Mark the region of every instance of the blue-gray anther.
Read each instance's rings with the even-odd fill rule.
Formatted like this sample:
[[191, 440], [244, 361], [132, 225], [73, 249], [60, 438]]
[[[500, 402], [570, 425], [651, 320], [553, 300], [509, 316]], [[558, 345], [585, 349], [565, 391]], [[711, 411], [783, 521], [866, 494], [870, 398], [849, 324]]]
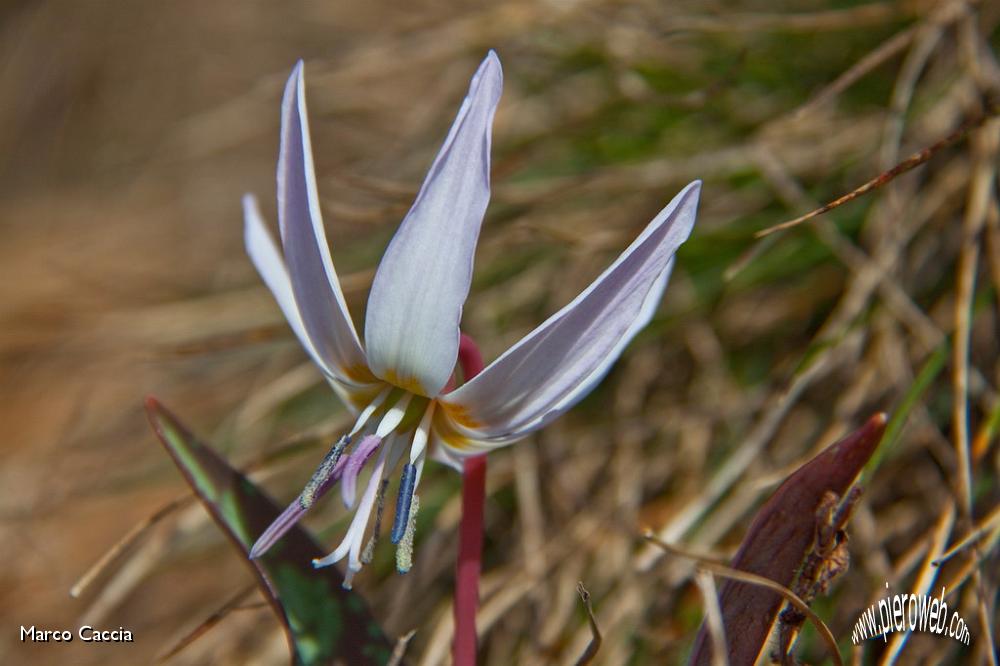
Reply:
[[302, 508], [307, 510], [314, 504], [321, 489], [330, 478], [345, 449], [351, 442], [350, 436], [345, 435], [330, 449], [300, 494], [299, 503]]
[[397, 500], [395, 517], [391, 533], [391, 540], [393, 544], [398, 544], [403, 537], [407, 527], [412, 499], [415, 487], [416, 473], [416, 466], [408, 463], [404, 466]]

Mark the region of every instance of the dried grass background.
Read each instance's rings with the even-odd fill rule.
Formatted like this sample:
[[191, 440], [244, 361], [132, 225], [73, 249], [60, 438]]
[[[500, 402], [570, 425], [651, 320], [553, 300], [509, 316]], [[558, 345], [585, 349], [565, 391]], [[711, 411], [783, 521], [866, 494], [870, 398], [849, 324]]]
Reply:
[[[705, 179], [699, 226], [684, 247], [661, 312], [593, 395], [549, 429], [491, 457], [481, 618], [483, 664], [574, 663], [591, 637], [575, 583], [587, 584], [604, 639], [596, 661], [603, 664], [681, 663], [704, 608], [690, 564], [649, 551], [638, 536], [645, 525], [673, 541], [725, 556], [733, 553], [757, 504], [792, 468], [881, 408], [905, 425], [873, 475], [851, 529], [852, 569], [815, 608], [858, 663], [987, 663], [997, 631], [998, 523], [986, 521], [984, 537], [937, 572], [928, 563], [983, 523], [1000, 499], [998, 442], [1000, 243], [997, 198], [998, 120], [992, 119], [893, 184], [800, 228], [755, 242], [753, 233], [840, 195], [977, 116], [1000, 90], [997, 2], [674, 2], [593, 0], [533, 2], [153, 2], [43, 0], [0, 7], [0, 221], [0, 418], [4, 432], [0, 473], [0, 662], [15, 664], [134, 664], [151, 662], [250, 584], [250, 575], [187, 490], [145, 424], [140, 399], [154, 393], [283, 501], [295, 494], [347, 416], [300, 349], [242, 250], [240, 194], [256, 191], [272, 221], [280, 90], [293, 62], [304, 57], [320, 191], [334, 256], [357, 322], [380, 254], [411, 201], [478, 61], [491, 46], [502, 57], [507, 82], [496, 124], [493, 203], [484, 226], [464, 325], [492, 358], [580, 291], [689, 179]], [[385, 551], [355, 584], [395, 636], [417, 629], [407, 654], [416, 665], [447, 663], [458, 508], [456, 474], [428, 466], [413, 573], [397, 577]], [[850, 630], [862, 609], [884, 595], [886, 581], [897, 591], [949, 588], [949, 600], [970, 624], [972, 647], [938, 636], [913, 634], [905, 645], [850, 647]], [[280, 625], [253, 594], [170, 662], [180, 664], [285, 663]], [[17, 639], [20, 625], [72, 629], [84, 623], [135, 632], [129, 645], [23, 645]], [[69, 588], [120, 538], [156, 513], [156, 521], [74, 600]], [[331, 500], [309, 520], [332, 549], [344, 527], [343, 513]], [[813, 664], [825, 659], [821, 643], [807, 630], [798, 653]]]

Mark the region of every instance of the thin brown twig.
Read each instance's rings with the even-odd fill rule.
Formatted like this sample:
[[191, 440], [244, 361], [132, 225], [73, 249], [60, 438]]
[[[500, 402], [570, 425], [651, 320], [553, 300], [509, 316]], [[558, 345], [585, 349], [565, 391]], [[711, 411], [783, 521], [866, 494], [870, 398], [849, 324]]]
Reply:
[[972, 131], [994, 116], [995, 111], [967, 119], [954, 131], [942, 139], [914, 153], [891, 168], [848, 193], [822, 206], [796, 218], [761, 230], [755, 233], [755, 238], [762, 238], [777, 232], [791, 228], [843, 205], [889, 183], [899, 176], [927, 162], [937, 153], [960, 141]]
[[643, 536], [646, 540], [671, 554], [695, 561], [700, 567], [717, 575], [753, 585], [764, 587], [778, 593], [799, 610], [811, 621], [826, 644], [832, 659], [837, 666], [843, 666], [843, 662], [837, 646], [836, 640], [829, 628], [802, 599], [788, 588], [765, 577], [734, 569], [717, 561], [672, 545], [656, 537], [652, 531], [647, 529]]

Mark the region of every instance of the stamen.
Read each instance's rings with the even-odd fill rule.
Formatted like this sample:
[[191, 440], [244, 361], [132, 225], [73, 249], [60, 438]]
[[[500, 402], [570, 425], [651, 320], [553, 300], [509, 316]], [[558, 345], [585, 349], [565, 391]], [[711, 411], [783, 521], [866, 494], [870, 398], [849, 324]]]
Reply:
[[347, 571], [344, 572], [344, 582], [339, 585], [346, 590], [354, 590], [354, 574], [358, 573], [362, 569], [352, 569], [351, 567], [347, 567]]
[[289, 530], [297, 523], [306, 512], [297, 499], [291, 503], [278, 518], [274, 521], [256, 541], [250, 551], [249, 555], [250, 559], [256, 559], [264, 554]]
[[406, 393], [385, 414], [376, 430], [376, 436], [383, 439], [399, 425], [405, 415], [406, 410], [412, 397], [411, 393]]
[[[313, 567], [319, 568], [333, 564], [341, 560], [350, 553], [349, 569], [359, 570], [361, 565], [359, 555], [362, 541], [375, 503], [376, 495], [382, 479], [386, 461], [386, 449], [383, 448], [373, 470], [371, 477], [353, 518], [347, 533], [337, 549], [325, 557], [313, 559]], [[348, 578], [345, 584], [350, 583]]]
[[347, 459], [342, 457], [343, 451], [350, 442], [349, 436], [345, 436], [335, 444], [327, 454], [301, 493], [258, 538], [251, 549], [249, 557], [254, 560], [265, 553], [300, 520], [311, 506], [328, 491], [341, 476]]
[[360, 414], [348, 436], [352, 437], [358, 433], [363, 428], [374, 413], [385, 401], [392, 389], [391, 387], [387, 387], [378, 394], [365, 408]]
[[385, 502], [385, 496], [389, 483], [389, 479], [383, 479], [379, 491], [377, 498], [375, 521], [373, 532], [361, 556], [361, 560], [362, 564], [369, 564], [373, 559], [375, 550], [380, 534]]
[[397, 498], [395, 517], [391, 533], [391, 540], [393, 544], [398, 544], [403, 537], [408, 523], [414, 491], [414, 484], [416, 476], [416, 466], [411, 463], [404, 466]]
[[432, 400], [426, 409], [418, 427], [415, 431], [410, 450], [410, 463], [413, 465], [426, 449], [429, 434], [436, 402]]
[[[342, 583], [342, 588], [346, 590], [353, 590], [353, 579], [357, 571], [348, 567], [345, 572], [344, 579]], [[315, 566], [315, 560], [314, 563]]]
[[351, 442], [351, 435], [344, 435], [328, 452], [300, 494], [298, 500], [300, 507], [304, 510], [308, 510], [313, 505], [320, 494], [320, 490], [334, 475], [337, 469], [344, 451]]
[[414, 492], [419, 485], [426, 460], [426, 451], [418, 457], [415, 463], [416, 469], [416, 473], [414, 483]]
[[346, 460], [341, 477], [341, 491], [343, 502], [348, 509], [353, 507], [356, 496], [356, 487], [358, 475], [363, 467], [378, 448], [382, 441], [380, 437], [373, 435], [368, 435], [363, 438], [354, 452], [352, 452]]
[[309, 509], [338, 477], [337, 476], [343, 469], [342, 454], [351, 443], [353, 437], [365, 427], [373, 414], [385, 401], [391, 390], [391, 387], [383, 390], [362, 410], [350, 432], [342, 437], [331, 449], [326, 455], [300, 494], [299, 499], [300, 506], [305, 510]]
[[397, 571], [402, 574], [406, 573], [412, 568], [413, 562], [413, 549], [417, 514], [419, 510], [419, 496], [415, 494], [412, 498], [412, 503], [404, 535], [397, 547], [396, 552], [396, 561]]

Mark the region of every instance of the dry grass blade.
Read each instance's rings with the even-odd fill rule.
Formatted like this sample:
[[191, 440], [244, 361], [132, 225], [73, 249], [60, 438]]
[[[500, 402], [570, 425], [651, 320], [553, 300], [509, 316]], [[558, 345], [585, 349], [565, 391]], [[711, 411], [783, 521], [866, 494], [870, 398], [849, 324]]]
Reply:
[[256, 590], [256, 585], [252, 584], [238, 591], [217, 610], [208, 617], [194, 629], [183, 637], [157, 659], [156, 663], [161, 664], [167, 662], [222, 621], [232, 612], [241, 608], [241, 603]]
[[903, 51], [910, 44], [919, 28], [913, 26], [897, 34], [866, 55], [832, 82], [826, 86], [791, 114], [792, 118], [799, 119], [806, 115], [824, 107], [872, 70]]
[[[934, 529], [930, 535], [930, 542], [928, 546], [928, 552], [918, 572], [911, 591], [914, 594], [928, 595], [939, 571], [933, 564], [934, 560], [939, 556], [947, 542], [953, 528], [956, 511], [954, 502], [949, 502], [940, 515]], [[907, 633], [894, 633], [890, 640], [888, 649], [883, 653], [879, 663], [883, 666], [890, 666], [896, 663], [911, 634]]]
[[288, 335], [286, 327], [282, 324], [262, 326], [247, 330], [210, 336], [203, 339], [164, 345], [159, 351], [165, 356], [174, 356], [178, 357], [199, 356], [226, 351], [230, 351], [263, 343], [287, 339]]
[[751, 263], [775, 245], [778, 241], [780, 237], [772, 235], [772, 236], [764, 238], [753, 244], [738, 257], [731, 265], [727, 267], [723, 274], [723, 279], [727, 281], [731, 281], [745, 269]]
[[953, 349], [953, 376], [954, 394], [952, 410], [954, 442], [959, 468], [959, 505], [965, 516], [971, 518], [972, 510], [972, 469], [968, 425], [968, 414], [970, 331], [972, 323], [972, 306], [979, 253], [978, 237], [985, 223], [993, 194], [1000, 124], [992, 120], [973, 138], [978, 158], [970, 187], [969, 200], [963, 222], [963, 243], [960, 250], [954, 315], [955, 321], [955, 339]]
[[147, 517], [132, 527], [85, 572], [72, 587], [70, 591], [70, 596], [77, 598], [81, 596], [97, 578], [131, 546], [141, 537], [162, 520], [184, 505], [194, 500], [193, 494], [185, 494], [167, 502]]
[[995, 109], [991, 112], [966, 120], [955, 130], [940, 140], [914, 153], [891, 168], [848, 193], [822, 206], [796, 218], [761, 230], [755, 233], [755, 238], [763, 238], [777, 232], [789, 229], [841, 206], [889, 183], [899, 176], [927, 162], [936, 154], [960, 141], [972, 131], [981, 126], [995, 114]]
[[398, 638], [388, 662], [386, 666], [399, 666], [402, 662], [409, 644], [411, 640], [416, 633], [417, 629], [413, 629]]
[[1000, 525], [1000, 506], [998, 506], [979, 522], [969, 534], [930, 563], [935, 566], [939, 566], [947, 561], [970, 546], [975, 544], [985, 535]]
[[589, 625], [591, 630], [592, 638], [586, 649], [576, 662], [576, 666], [585, 666], [592, 662], [600, 648], [602, 641], [602, 636], [593, 611], [590, 594], [581, 581], [577, 585], [577, 591], [583, 603], [588, 616]]
[[929, 25], [943, 27], [964, 15], [969, 9], [969, 5], [976, 4], [975, 0], [969, 3], [961, 1], [946, 2], [923, 20], [901, 31], [871, 51], [791, 114], [793, 118], [799, 119], [811, 112], [823, 107], [877, 67], [906, 49], [923, 28]]
[[[994, 192], [1000, 123], [991, 120], [975, 137], [974, 142], [978, 159], [970, 188], [969, 201], [963, 223], [963, 242], [959, 257], [955, 311], [955, 342], [953, 350], [953, 383], [955, 391], [953, 399], [953, 434], [959, 468], [959, 506], [967, 521], [973, 518], [973, 489], [972, 452], [970, 448], [968, 417], [969, 375], [972, 316], [972, 306], [979, 253], [979, 235], [985, 224]], [[993, 629], [987, 593], [978, 566], [973, 573], [978, 608], [984, 639], [993, 646]], [[998, 657], [990, 650], [989, 663], [996, 665]]]
[[[840, 349], [830, 346], [827, 351], [794, 377], [784, 391], [774, 395], [770, 404], [738, 448], [703, 486], [702, 491], [686, 506], [672, 518], [670, 522], [658, 531], [659, 538], [666, 540], [680, 538], [723, 494], [727, 493], [758, 456], [778, 428], [781, 421], [808, 387], [832, 369], [840, 360]], [[637, 566], [640, 571], [649, 570], [663, 553], [658, 549], [650, 547], [639, 555]], [[850, 337], [844, 339], [842, 346], [848, 348], [851, 341]]]
[[827, 626], [804, 601], [788, 588], [765, 577], [732, 568], [719, 562], [688, 551], [662, 541], [651, 531], [647, 530], [643, 537], [669, 554], [695, 561], [699, 567], [725, 578], [765, 588], [777, 593], [803, 613], [814, 625], [826, 644], [831, 658], [837, 666], [843, 666], [843, 662], [833, 635]]
[[808, 13], [750, 13], [729, 15], [724, 18], [705, 16], [680, 17], [669, 22], [666, 27], [669, 29], [714, 32], [754, 32], [771, 30], [782, 31], [814, 31], [852, 29], [862, 25], [878, 25], [899, 18], [898, 9], [890, 5], [881, 3], [871, 3], [845, 9], [838, 9]]
[[728, 666], [728, 660], [726, 652], [726, 645], [725, 630], [717, 591], [712, 574], [703, 569], [699, 569], [695, 576], [695, 581], [702, 595], [705, 611], [705, 617], [713, 647], [712, 654], [713, 666]]

